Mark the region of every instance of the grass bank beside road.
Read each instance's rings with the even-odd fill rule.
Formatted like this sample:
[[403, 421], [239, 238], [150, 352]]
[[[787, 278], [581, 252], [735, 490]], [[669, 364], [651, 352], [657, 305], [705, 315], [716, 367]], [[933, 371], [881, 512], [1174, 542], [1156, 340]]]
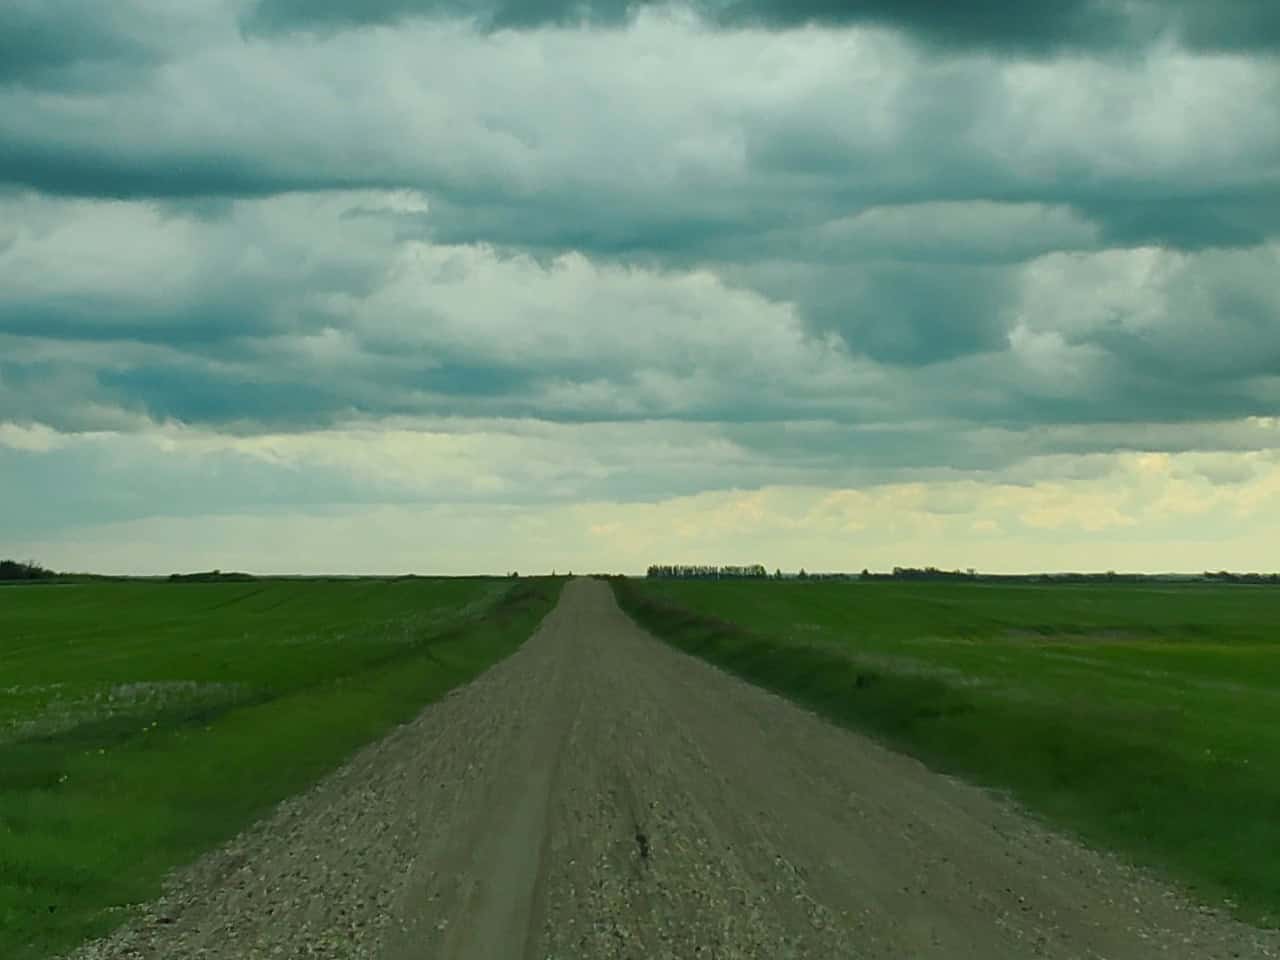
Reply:
[[842, 583], [616, 580], [619, 603], [642, 625], [673, 644], [811, 708], [837, 722], [866, 731], [939, 769], [1009, 791], [1028, 808], [1094, 843], [1163, 870], [1211, 903], [1228, 903], [1244, 919], [1274, 927], [1280, 920], [1280, 589], [1196, 584], [1053, 586], [922, 583]]
[[155, 897], [166, 872], [229, 838], [280, 800], [312, 783], [359, 747], [414, 716], [424, 705], [518, 648], [555, 604], [563, 580], [406, 579], [224, 583], [98, 583], [0, 587], [0, 957], [11, 960], [49, 957], [117, 924], [123, 907]]

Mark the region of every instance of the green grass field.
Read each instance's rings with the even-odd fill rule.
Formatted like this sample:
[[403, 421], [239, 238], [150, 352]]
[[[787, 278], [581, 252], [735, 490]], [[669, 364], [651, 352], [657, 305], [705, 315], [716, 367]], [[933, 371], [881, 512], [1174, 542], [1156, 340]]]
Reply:
[[1265, 925], [1280, 924], [1280, 588], [1189, 585], [1028, 585], [691, 581], [614, 581], [620, 602], [642, 624], [676, 645], [789, 697], [841, 723], [869, 732], [939, 769], [1009, 791], [1028, 808], [1092, 843], [1119, 851], [1139, 863], [1159, 867], [1210, 903], [1228, 903], [1244, 918]]
[[264, 581], [248, 583], [90, 583], [0, 587], [0, 958], [44, 958], [120, 922], [120, 907], [154, 898], [167, 871], [227, 839], [276, 802], [310, 784], [362, 745], [416, 714], [422, 706], [516, 649], [555, 603], [562, 580]]

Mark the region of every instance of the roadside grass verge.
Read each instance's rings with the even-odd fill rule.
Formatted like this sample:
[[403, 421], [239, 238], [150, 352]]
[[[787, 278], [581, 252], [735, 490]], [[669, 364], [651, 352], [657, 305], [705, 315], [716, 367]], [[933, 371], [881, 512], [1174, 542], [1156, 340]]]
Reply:
[[674, 645], [919, 758], [934, 768], [1009, 792], [1025, 807], [1086, 840], [1166, 873], [1205, 902], [1229, 907], [1242, 919], [1269, 927], [1280, 923], [1280, 638], [1280, 589], [1206, 586], [996, 586], [961, 584], [613, 581], [620, 605], [643, 626]]
[[413, 580], [398, 581], [262, 582], [239, 584], [99, 584], [0, 591], [0, 957], [13, 960], [51, 957], [120, 923], [128, 906], [153, 899], [169, 871], [235, 835], [280, 800], [307, 787], [355, 751], [518, 648], [555, 604], [563, 580]]

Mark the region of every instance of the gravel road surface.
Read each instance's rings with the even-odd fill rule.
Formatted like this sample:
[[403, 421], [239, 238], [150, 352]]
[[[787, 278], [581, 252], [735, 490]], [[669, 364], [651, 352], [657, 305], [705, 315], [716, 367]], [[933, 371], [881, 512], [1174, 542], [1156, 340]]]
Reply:
[[167, 894], [112, 937], [79, 950], [79, 960], [218, 958], [382, 958], [392, 960], [536, 960], [568, 958], [974, 958], [1188, 958], [1280, 958], [1280, 940], [1192, 905], [1167, 886], [1045, 829], [996, 796], [942, 776], [663, 645], [629, 622], [601, 581], [570, 582], [557, 609], [518, 653], [436, 704], [224, 848], [173, 877]]

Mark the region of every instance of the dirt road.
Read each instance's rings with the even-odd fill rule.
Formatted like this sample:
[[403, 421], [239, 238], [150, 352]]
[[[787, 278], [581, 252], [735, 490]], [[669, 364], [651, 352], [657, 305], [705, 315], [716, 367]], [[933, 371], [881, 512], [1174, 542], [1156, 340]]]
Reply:
[[134, 925], [82, 952], [84, 958], [385, 958], [389, 960], [522, 960], [526, 958], [1052, 958], [1280, 958], [1280, 938], [1207, 914], [1158, 883], [1048, 832], [985, 792], [952, 781], [658, 643], [619, 612], [605, 583], [576, 580], [538, 633], [515, 655], [424, 713], [226, 848], [175, 878], [171, 894]]

